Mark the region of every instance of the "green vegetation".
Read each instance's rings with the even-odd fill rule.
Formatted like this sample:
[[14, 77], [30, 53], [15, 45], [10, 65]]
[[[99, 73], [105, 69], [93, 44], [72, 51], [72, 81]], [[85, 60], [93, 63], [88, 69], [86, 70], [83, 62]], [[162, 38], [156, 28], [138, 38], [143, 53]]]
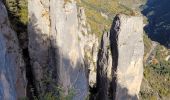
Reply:
[[147, 35], [146, 34], [145, 32], [143, 37], [144, 45], [144, 52], [145, 52], [144, 56], [146, 56], [146, 55], [151, 49], [152, 45], [151, 41]]
[[58, 87], [55, 87], [55, 91], [53, 92], [51, 92], [51, 91], [44, 94], [45, 95], [40, 95], [40, 98], [42, 98], [42, 100], [73, 100], [74, 94], [75, 96], [75, 91], [73, 89], [69, 89], [68, 93], [66, 96], [65, 93], [62, 88]]
[[[170, 53], [164, 46], [160, 45], [159, 45], [154, 49], [153, 53], [152, 58], [150, 62], [144, 66], [144, 80], [142, 84], [143, 87], [141, 88], [140, 95], [140, 99], [143, 100], [152, 100], [165, 99], [165, 100], [170, 98], [170, 62], [165, 59]], [[144, 40], [145, 52], [145, 56], [151, 50], [152, 46], [152, 44], [150, 38], [149, 39], [145, 32], [144, 35]], [[148, 21], [146, 17], [144, 19], [144, 23], [147, 24], [148, 24]], [[148, 87], [150, 88], [147, 88]]]
[[[147, 94], [143, 92], [142, 97], [146, 99], [146, 98], [149, 100], [150, 100], [152, 99], [148, 99], [150, 97], [156, 96], [154, 94], [158, 93], [160, 97], [170, 97], [170, 83], [169, 85], [170, 81], [170, 63], [166, 61], [162, 61], [157, 64], [152, 64], [145, 66], [144, 77], [148, 80], [149, 84], [153, 90], [153, 94], [152, 92]], [[153, 99], [156, 100], [158, 99]]]
[[19, 6], [19, 10], [18, 15], [21, 22], [22, 23], [25, 25], [27, 25], [28, 21], [28, 11], [27, 4], [27, 0], [20, 0], [18, 6]]
[[71, 0], [64, 0], [64, 5], [63, 6], [67, 5], [65, 4], [71, 2]]
[[64, 0], [64, 3], [71, 2], [71, 0]]
[[141, 94], [142, 100], [157, 100], [158, 96], [158, 94], [160, 98], [166, 98], [164, 97], [169, 98], [170, 96], [170, 83], [169, 85], [170, 81], [170, 62], [165, 60], [165, 59], [170, 53], [166, 48], [160, 45], [158, 45], [155, 50], [155, 53], [153, 57], [152, 62], [151, 62], [147, 65], [145, 66], [144, 75], [145, 79], [148, 81], [148, 85], [152, 88], [152, 91], [148, 92], [149, 91], [141, 91]]
[[170, 52], [166, 49], [168, 48], [163, 47], [165, 46], [160, 45], [155, 49], [156, 51], [155, 58], [159, 60], [160, 61], [166, 60], [165, 59], [169, 54], [170, 56]]
[[[44, 74], [44, 80], [42, 82], [43, 86], [46, 87], [45, 92], [40, 94], [39, 95], [34, 97], [35, 100], [39, 100], [39, 99], [41, 100], [73, 100], [73, 99], [75, 95], [75, 89], [73, 88], [68, 88], [68, 91], [64, 91], [66, 90], [61, 86], [63, 85], [56, 84], [56, 83], [52, 77], [48, 72], [49, 71], [47, 68]], [[36, 98], [40, 98], [38, 99]]]
[[27, 4], [27, 0], [4, 0], [4, 2], [7, 8], [9, 14], [9, 18], [13, 20], [10, 20], [14, 27], [18, 25], [19, 24], [27, 25], [28, 19], [28, 13]]
[[[102, 35], [103, 30], [109, 30], [111, 26], [112, 22], [113, 19], [116, 14], [121, 13], [128, 14], [128, 15], [132, 13], [132, 10], [130, 8], [123, 5], [119, 4], [118, 0], [77, 0], [78, 2], [78, 6], [81, 6], [85, 8], [85, 11], [87, 19], [87, 23], [90, 24], [92, 33], [97, 35], [97, 36], [101, 37]], [[107, 18], [104, 16], [102, 14], [106, 15], [107, 17]]]

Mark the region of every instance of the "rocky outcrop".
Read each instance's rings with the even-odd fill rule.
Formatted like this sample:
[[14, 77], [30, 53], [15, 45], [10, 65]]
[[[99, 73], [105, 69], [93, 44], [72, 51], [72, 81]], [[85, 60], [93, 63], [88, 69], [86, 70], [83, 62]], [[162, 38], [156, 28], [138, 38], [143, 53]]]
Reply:
[[45, 90], [46, 90], [45, 85], [45, 81], [48, 80], [47, 77], [48, 76], [47, 72], [49, 65], [49, 57], [50, 39], [49, 41], [50, 33], [50, 26], [49, 13], [49, 1], [47, 0], [48, 2], [46, 2], [43, 0], [37, 1], [39, 0], [29, 0], [28, 2], [29, 20], [28, 29], [29, 47], [29, 52], [31, 61], [32, 71], [34, 75], [36, 88], [38, 92], [42, 91], [41, 92], [43, 95]]
[[144, 52], [143, 35], [143, 18], [139, 16], [132, 16], [118, 15], [115, 17], [110, 33], [111, 31], [110, 37], [111, 43], [111, 47], [113, 62], [112, 70], [113, 80], [113, 87], [114, 95], [113, 97], [117, 100], [125, 100], [125, 98], [132, 100], [137, 100], [138, 98], [138, 94], [140, 90], [140, 86], [142, 81], [143, 73], [143, 56]]
[[[108, 100], [106, 99], [111, 98], [114, 100], [137, 100], [143, 75], [143, 56], [144, 52], [143, 35], [143, 21], [142, 17], [138, 16], [129, 16], [121, 14], [122, 15], [117, 15], [114, 20], [111, 28], [110, 33], [104, 33], [102, 38], [101, 45], [98, 56], [97, 73], [97, 88], [99, 93], [98, 95], [98, 99], [101, 100]], [[109, 53], [111, 50], [111, 54]], [[109, 62], [112, 61], [112, 63]]]
[[52, 0], [48, 1], [40, 0], [41, 1], [33, 0], [29, 0], [28, 7], [29, 5], [29, 24], [28, 28], [29, 38], [29, 50], [31, 59], [31, 63], [33, 68], [33, 72], [35, 79], [36, 83], [36, 87], [39, 93], [45, 93], [45, 91], [52, 91], [56, 94], [62, 91], [55, 90], [56, 87], [61, 88], [65, 96], [70, 95], [69, 92], [74, 91], [73, 99], [78, 100], [82, 100], [87, 97], [88, 87], [88, 83], [85, 72], [85, 65], [83, 60], [83, 56], [79, 45], [78, 32], [79, 32], [78, 27], [77, 9], [76, 4], [74, 1], [69, 2], [65, 2], [65, 0]]
[[51, 27], [52, 47], [57, 50], [56, 55], [59, 55], [55, 58], [59, 61], [55, 63], [57, 64], [57, 70], [58, 76], [57, 80], [59, 80], [58, 84], [65, 88], [64, 89], [65, 91], [69, 91], [69, 89], [71, 89], [75, 91], [75, 94], [73, 99], [80, 100], [82, 100], [86, 98], [87, 97], [88, 87], [88, 83], [85, 72], [85, 67], [79, 44], [78, 33], [78, 21], [77, 14], [78, 16], [76, 2], [72, 0], [71, 2], [64, 3], [64, 0], [51, 0], [50, 3], [50, 9]]
[[105, 32], [102, 37], [101, 44], [100, 48], [99, 49], [98, 57], [97, 68], [97, 84], [98, 94], [98, 98], [96, 99], [101, 100], [108, 100], [110, 98], [111, 100], [111, 86], [112, 78], [111, 74], [112, 68], [112, 59], [110, 47], [110, 34], [109, 32]]
[[[143, 54], [144, 50], [143, 43], [143, 24], [142, 17], [121, 15], [117, 15], [115, 18], [110, 32], [106, 32], [103, 34], [99, 50], [98, 38], [93, 34], [88, 34], [91, 30], [87, 22], [86, 24], [86, 18], [83, 7], [77, 8], [75, 0], [28, 0], [28, 15], [29, 20], [28, 29], [29, 47], [28, 45], [29, 53], [27, 54], [30, 58], [30, 62], [27, 62], [30, 68], [26, 72], [34, 75], [30, 77], [28, 73], [27, 75], [28, 81], [31, 81], [29, 85], [33, 85], [33, 96], [37, 96], [38, 99], [42, 100], [46, 96], [50, 96], [61, 99], [69, 98], [75, 100], [83, 100], [87, 99], [89, 90], [88, 85], [92, 89], [97, 88], [97, 100], [106, 100], [110, 99], [119, 100], [125, 100], [125, 98], [134, 100], [138, 99], [138, 95], [142, 79], [143, 69]], [[26, 90], [25, 67], [20, 51], [19, 45], [16, 34], [10, 27], [5, 8], [0, 1], [0, 48], [0, 57], [5, 59], [0, 59], [0, 99], [8, 100], [15, 100], [26, 96]], [[27, 46], [23, 48], [27, 48]]]
[[25, 76], [25, 65], [23, 60], [21, 54], [17, 37], [16, 33], [13, 31], [10, 25], [8, 18], [7, 12], [5, 7], [2, 2], [1, 0], [0, 3], [0, 100], [17, 100], [26, 97], [26, 86], [27, 84]]
[[94, 34], [88, 34], [91, 33], [90, 25], [87, 23], [85, 14], [84, 9], [83, 7], [79, 7], [78, 10], [78, 27], [79, 31], [78, 35], [81, 51], [83, 58], [85, 62], [85, 65], [88, 70], [88, 75], [87, 75], [89, 83], [89, 86], [92, 88], [96, 87], [96, 76], [97, 66], [96, 68], [97, 64], [97, 57], [99, 44], [98, 37]]

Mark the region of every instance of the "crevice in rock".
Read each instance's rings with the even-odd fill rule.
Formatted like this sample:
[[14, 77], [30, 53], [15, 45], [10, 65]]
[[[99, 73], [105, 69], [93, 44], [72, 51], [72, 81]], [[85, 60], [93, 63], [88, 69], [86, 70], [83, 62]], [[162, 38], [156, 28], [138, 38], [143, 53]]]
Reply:
[[[97, 100], [111, 100], [115, 100], [116, 91], [117, 85], [117, 75], [116, 75], [118, 63], [118, 42], [118, 36], [120, 29], [120, 22], [119, 15], [117, 15], [114, 19], [113, 23], [112, 24], [110, 32], [105, 32], [102, 37], [101, 44], [101, 46], [98, 53], [97, 70], [97, 87], [95, 92], [95, 89], [91, 89], [92, 94], [94, 92], [97, 98]], [[110, 53], [109, 53], [111, 50], [111, 56]], [[112, 64], [108, 63], [111, 62], [112, 62]], [[111, 70], [110, 74], [109, 71], [109, 70]], [[93, 98], [93, 100], [96, 100], [96, 99]], [[111, 58], [113, 60], [110, 60]], [[110, 59], [109, 58], [110, 55]]]
[[109, 90], [111, 81], [111, 79], [107, 78], [110, 76], [109, 72], [109, 68], [112, 66], [109, 66], [109, 57], [110, 39], [109, 40], [110, 36], [110, 32], [104, 32], [102, 37], [101, 44], [98, 54], [97, 69], [97, 87], [98, 91], [97, 98], [99, 100], [108, 100], [110, 97], [109, 93], [110, 94]]
[[23, 57], [26, 64], [26, 77], [28, 82], [27, 85], [27, 97], [31, 100], [32, 100], [36, 97], [38, 97], [38, 94], [36, 90], [34, 79], [32, 69], [30, 62], [30, 60], [28, 48], [22, 50], [23, 52]]
[[118, 55], [119, 57], [118, 53], [119, 55], [118, 50], [118, 45], [117, 40], [118, 42], [118, 36], [120, 29], [120, 23], [121, 25], [120, 21], [119, 16], [118, 14], [115, 18], [111, 27], [110, 34], [110, 43], [112, 58], [112, 84], [110, 90], [111, 92], [109, 93], [112, 93], [111, 96], [112, 99], [115, 99], [116, 93], [117, 84], [116, 80], [117, 82], [117, 77], [116, 73], [118, 64]]
[[89, 100], [96, 100], [96, 97], [98, 90], [96, 87], [90, 87], [89, 85], [89, 91], [90, 93]]

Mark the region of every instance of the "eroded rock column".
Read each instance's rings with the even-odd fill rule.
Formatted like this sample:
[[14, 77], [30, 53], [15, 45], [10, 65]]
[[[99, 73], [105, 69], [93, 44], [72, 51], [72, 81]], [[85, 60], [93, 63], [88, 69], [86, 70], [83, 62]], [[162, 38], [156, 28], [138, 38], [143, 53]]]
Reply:
[[112, 68], [112, 60], [110, 46], [110, 34], [109, 32], [105, 32], [102, 37], [101, 43], [100, 46], [98, 55], [97, 68], [97, 89], [98, 95], [97, 93], [98, 97], [97, 100], [106, 100], [111, 99], [111, 93], [112, 95], [111, 86], [112, 78], [111, 74]]
[[[121, 15], [117, 15], [114, 20], [113, 23], [111, 30], [111, 37], [110, 35], [112, 53], [113, 63], [112, 69], [113, 77], [113, 83], [114, 97], [112, 97], [116, 100], [137, 100], [138, 98], [138, 94], [140, 90], [140, 86], [142, 81], [143, 75], [143, 56], [144, 52], [143, 33], [143, 18], [140, 16], [131, 16]], [[118, 53], [114, 52], [117, 50]]]

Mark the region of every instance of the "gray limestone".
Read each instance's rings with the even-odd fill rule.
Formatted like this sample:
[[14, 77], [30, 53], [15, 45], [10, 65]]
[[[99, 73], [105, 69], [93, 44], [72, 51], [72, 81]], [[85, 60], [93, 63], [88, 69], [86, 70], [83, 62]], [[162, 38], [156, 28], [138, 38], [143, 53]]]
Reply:
[[21, 54], [17, 37], [16, 33], [13, 31], [9, 22], [7, 12], [5, 7], [1, 1], [0, 2], [0, 100], [17, 100], [25, 97], [26, 95], [26, 86], [27, 84], [25, 76], [25, 65], [22, 58]]

